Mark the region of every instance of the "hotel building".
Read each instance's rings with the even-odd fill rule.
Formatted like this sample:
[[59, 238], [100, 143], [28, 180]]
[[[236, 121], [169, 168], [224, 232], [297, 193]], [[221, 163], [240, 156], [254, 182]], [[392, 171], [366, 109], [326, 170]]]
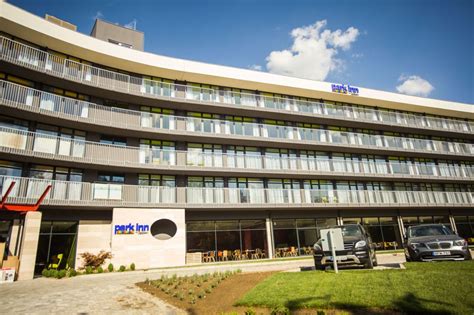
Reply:
[[[0, 1], [0, 189], [3, 197], [0, 213], [0, 241], [6, 243], [5, 255], [20, 256], [19, 279], [27, 279], [47, 268], [53, 259], [63, 268], [79, 268], [82, 262], [79, 254], [86, 252], [112, 251], [115, 266], [135, 263], [138, 268], [151, 268], [217, 260], [268, 258], [311, 254], [311, 247], [317, 239], [319, 229], [337, 224], [358, 222], [366, 226], [379, 250], [401, 248], [406, 226], [422, 223], [443, 223], [470, 241], [474, 241], [474, 105], [410, 96], [346, 85], [314, 81], [161, 56], [143, 51], [144, 33], [97, 20], [90, 36], [77, 32], [74, 26], [52, 17], [42, 18]], [[8, 207], [34, 205], [46, 190], [46, 196], [36, 211], [10, 211]]]

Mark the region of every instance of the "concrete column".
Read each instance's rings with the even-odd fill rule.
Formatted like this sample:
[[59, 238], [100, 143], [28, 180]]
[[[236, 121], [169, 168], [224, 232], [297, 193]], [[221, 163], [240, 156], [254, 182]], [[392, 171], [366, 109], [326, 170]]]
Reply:
[[270, 218], [266, 218], [266, 230], [267, 242], [268, 254], [268, 258], [274, 258], [274, 253], [273, 234], [273, 230], [272, 221]]
[[403, 240], [405, 236], [405, 230], [402, 218], [401, 216], [397, 216], [397, 218], [400, 234], [402, 238]]
[[19, 219], [14, 219], [13, 222], [10, 235], [9, 247], [9, 251], [8, 255], [10, 255], [17, 256], [18, 254], [19, 247], [21, 240], [22, 227], [21, 222]]
[[449, 216], [449, 220], [451, 225], [451, 230], [452, 228], [453, 232], [457, 234], [458, 233], [457, 228], [453, 215], [450, 214]]
[[41, 223], [42, 213], [38, 211], [31, 211], [26, 213], [25, 217], [23, 233], [23, 237], [21, 243], [20, 255], [19, 256], [20, 261], [20, 265], [18, 273], [18, 280], [26, 280], [33, 279], [38, 245], [40, 227]]

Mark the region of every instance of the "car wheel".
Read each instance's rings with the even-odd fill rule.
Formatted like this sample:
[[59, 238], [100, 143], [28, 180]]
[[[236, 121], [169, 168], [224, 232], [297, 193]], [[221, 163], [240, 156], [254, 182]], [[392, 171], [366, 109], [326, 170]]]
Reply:
[[378, 263], [377, 258], [375, 253], [374, 252], [374, 256], [373, 265], [374, 267], [378, 266]]
[[315, 266], [315, 270], [325, 271], [326, 269], [327, 268], [323, 265], [317, 264]]
[[467, 252], [468, 252], [466, 256], [465, 260], [472, 260], [472, 255], [468, 247]]
[[374, 267], [373, 261], [371, 255], [369, 255], [369, 257], [367, 261], [364, 265], [364, 268], [369, 269], [373, 269], [373, 265]]

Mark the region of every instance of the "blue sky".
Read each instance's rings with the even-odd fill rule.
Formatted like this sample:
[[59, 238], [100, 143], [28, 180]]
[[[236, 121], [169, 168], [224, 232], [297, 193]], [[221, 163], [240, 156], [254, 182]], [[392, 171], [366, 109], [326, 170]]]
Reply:
[[122, 1], [62, 0], [8, 0], [13, 4], [41, 16], [47, 13], [58, 17], [77, 25], [80, 32], [89, 34], [96, 16], [124, 25], [136, 20], [137, 29], [145, 32], [145, 50], [157, 54], [243, 68], [256, 67], [268, 71], [395, 92], [399, 91], [410, 94], [474, 104], [474, 0], [376, 0], [372, 1], [264, 0], [216, 1], [147, 0]]

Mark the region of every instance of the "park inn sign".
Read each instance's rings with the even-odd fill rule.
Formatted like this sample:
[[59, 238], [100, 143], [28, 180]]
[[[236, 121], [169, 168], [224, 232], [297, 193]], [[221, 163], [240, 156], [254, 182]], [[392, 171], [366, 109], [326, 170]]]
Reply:
[[121, 235], [142, 234], [146, 234], [148, 233], [150, 229], [148, 224], [142, 224], [136, 223], [134, 226], [131, 222], [126, 225], [114, 225], [114, 234], [117, 235]]
[[332, 93], [333, 92], [342, 94], [359, 95], [359, 89], [356, 87], [351, 86], [348, 84], [349, 85], [339, 84], [331, 84]]

